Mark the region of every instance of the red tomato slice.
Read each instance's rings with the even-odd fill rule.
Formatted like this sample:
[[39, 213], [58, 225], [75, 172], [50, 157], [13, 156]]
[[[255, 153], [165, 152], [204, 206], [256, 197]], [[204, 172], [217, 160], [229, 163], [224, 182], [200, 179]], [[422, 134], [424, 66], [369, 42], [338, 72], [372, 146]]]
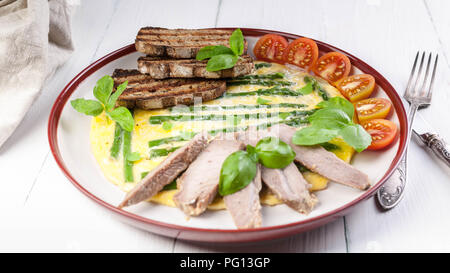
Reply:
[[270, 34], [266, 34], [259, 39], [256, 44], [253, 50], [255, 57], [260, 60], [271, 62], [284, 63], [283, 58], [283, 54], [284, 50], [288, 47], [288, 43], [286, 39], [280, 35]]
[[344, 96], [352, 102], [358, 101], [369, 97], [373, 91], [375, 86], [375, 81], [374, 77], [368, 74], [358, 74], [342, 78], [341, 80], [336, 83], [336, 86]]
[[396, 136], [398, 130], [396, 124], [388, 120], [384, 119], [374, 119], [361, 123], [361, 126], [371, 135], [372, 139], [372, 144], [366, 149], [373, 150], [377, 150], [382, 149], [392, 143]]
[[297, 66], [302, 68], [306, 70], [310, 70], [314, 65], [318, 57], [318, 47], [316, 43], [312, 40], [307, 38], [298, 38], [290, 43], [288, 47], [284, 51], [283, 59], [285, 63], [289, 63]]
[[391, 107], [391, 103], [388, 99], [380, 98], [369, 98], [356, 102], [354, 105], [359, 121], [362, 122], [373, 119], [383, 119], [389, 114]]
[[349, 75], [351, 67], [351, 63], [347, 56], [341, 53], [337, 52], [329, 52], [318, 59], [313, 69], [314, 73], [319, 76], [331, 83], [334, 84], [343, 78]]

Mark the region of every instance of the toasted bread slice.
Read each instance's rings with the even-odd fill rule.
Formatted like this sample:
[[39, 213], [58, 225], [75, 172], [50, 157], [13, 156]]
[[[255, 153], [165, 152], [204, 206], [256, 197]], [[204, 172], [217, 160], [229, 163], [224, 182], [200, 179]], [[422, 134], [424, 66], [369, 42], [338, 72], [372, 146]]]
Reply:
[[186, 105], [190, 105], [194, 103], [194, 98], [201, 98], [202, 101], [208, 101], [216, 98], [222, 95], [226, 89], [226, 82], [223, 80], [185, 79], [172, 79], [158, 80], [152, 79], [149, 75], [145, 75], [136, 70], [130, 70], [116, 69], [113, 74], [114, 82], [116, 86], [128, 80], [128, 85], [124, 92], [119, 97], [117, 101], [118, 105], [130, 108], [136, 107], [147, 110], [164, 108], [181, 104]]
[[[233, 31], [229, 30], [199, 29], [170, 29], [151, 27], [144, 27], [139, 30], [135, 42], [136, 50], [151, 56], [168, 57], [180, 59], [191, 59], [195, 57], [199, 49], [205, 46], [216, 45], [220, 45], [229, 46], [229, 39]], [[244, 53], [246, 52], [248, 44], [244, 39]]]
[[203, 78], [227, 78], [236, 77], [252, 73], [254, 70], [254, 66], [252, 58], [248, 55], [243, 55], [238, 61], [233, 68], [212, 72], [206, 71], [207, 60], [201, 61], [194, 59], [173, 59], [161, 57], [152, 57], [148, 56], [138, 58], [138, 70], [142, 73], [147, 74], [154, 79], [175, 78], [196, 78], [194, 77]]

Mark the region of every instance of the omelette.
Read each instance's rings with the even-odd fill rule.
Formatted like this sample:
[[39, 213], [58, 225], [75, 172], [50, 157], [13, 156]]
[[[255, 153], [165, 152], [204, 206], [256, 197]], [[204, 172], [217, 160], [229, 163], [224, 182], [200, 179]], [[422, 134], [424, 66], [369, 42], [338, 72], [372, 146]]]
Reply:
[[[111, 121], [104, 113], [92, 119], [90, 135], [91, 150], [106, 179], [127, 193], [150, 171], [163, 161], [170, 153], [187, 143], [192, 135], [196, 132], [206, 130], [212, 134], [228, 131], [235, 131], [244, 130], [250, 126], [268, 126], [281, 122], [300, 128], [307, 126], [307, 114], [314, 110], [317, 104], [328, 97], [341, 96], [340, 92], [334, 87], [325, 81], [293, 67], [274, 63], [266, 63], [256, 62], [257, 68], [253, 74], [228, 81], [226, 93], [217, 99], [192, 106], [175, 107], [166, 109], [150, 110], [134, 109], [135, 126], [131, 134], [131, 152], [139, 154], [139, 158], [132, 162], [132, 177], [126, 177], [124, 172], [124, 158], [121, 152], [116, 158], [112, 157], [110, 151], [114, 141], [115, 129], [115, 122]], [[355, 151], [340, 138], [336, 138], [323, 145], [326, 149], [334, 153], [345, 162], [349, 163]], [[307, 182], [311, 183], [310, 191], [317, 191], [326, 189], [329, 180], [299, 165], [299, 168]], [[173, 197], [177, 191], [175, 183], [152, 197], [149, 201], [168, 206], [175, 207]], [[277, 205], [283, 203], [266, 188], [263, 188], [260, 194], [260, 200], [263, 205]], [[212, 210], [220, 210], [226, 208], [222, 198], [218, 195], [208, 208]], [[319, 90], [308, 90], [308, 85], [312, 80], [320, 86]]]

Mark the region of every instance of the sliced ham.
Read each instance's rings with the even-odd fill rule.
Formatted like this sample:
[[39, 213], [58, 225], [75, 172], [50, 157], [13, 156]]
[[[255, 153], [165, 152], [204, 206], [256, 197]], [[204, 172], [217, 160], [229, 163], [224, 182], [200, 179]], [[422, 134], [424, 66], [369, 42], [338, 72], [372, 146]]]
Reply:
[[232, 194], [224, 196], [224, 201], [228, 211], [229, 211], [237, 228], [240, 229], [256, 228], [261, 226], [262, 221], [260, 200], [259, 197], [259, 193], [261, 189], [261, 173], [260, 168], [258, 165], [257, 173], [253, 181], [248, 185], [244, 188]]
[[179, 192], [175, 195], [173, 199], [178, 208], [180, 208], [186, 215], [193, 216], [199, 215], [205, 211], [207, 207], [213, 200], [217, 193], [218, 189], [221, 168], [224, 161], [230, 154], [244, 148], [243, 143], [235, 140], [213, 140], [208, 146], [195, 160], [177, 181]]
[[310, 186], [293, 162], [283, 169], [273, 169], [262, 167], [261, 175], [264, 182], [274, 194], [288, 206], [301, 213], [309, 213], [318, 201], [314, 194], [310, 194], [309, 189]]
[[320, 146], [300, 146], [293, 144], [291, 140], [297, 129], [287, 125], [281, 124], [270, 127], [269, 131], [278, 135], [281, 140], [289, 144], [296, 153], [295, 161], [299, 162], [312, 171], [321, 175], [333, 181], [362, 190], [367, 190], [370, 186], [370, 182], [368, 176], [342, 160], [333, 153], [326, 150]]
[[132, 190], [128, 192], [123, 201], [119, 204], [119, 208], [132, 205], [147, 200], [162, 190], [164, 186], [172, 182], [181, 173], [188, 168], [189, 164], [206, 148], [208, 140], [207, 136], [204, 134], [197, 134], [192, 140], [182, 147], [172, 153], [162, 162], [141, 180]]

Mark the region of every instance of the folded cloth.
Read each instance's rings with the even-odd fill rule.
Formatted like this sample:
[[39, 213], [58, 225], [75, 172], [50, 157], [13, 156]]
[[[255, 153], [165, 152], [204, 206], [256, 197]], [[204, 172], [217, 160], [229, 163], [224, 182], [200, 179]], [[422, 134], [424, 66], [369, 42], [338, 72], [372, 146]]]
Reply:
[[0, 147], [17, 127], [36, 98], [44, 84], [45, 80], [52, 76], [56, 69], [68, 59], [73, 49], [71, 34], [71, 18], [77, 5], [79, 4], [79, 0], [0, 0]]

